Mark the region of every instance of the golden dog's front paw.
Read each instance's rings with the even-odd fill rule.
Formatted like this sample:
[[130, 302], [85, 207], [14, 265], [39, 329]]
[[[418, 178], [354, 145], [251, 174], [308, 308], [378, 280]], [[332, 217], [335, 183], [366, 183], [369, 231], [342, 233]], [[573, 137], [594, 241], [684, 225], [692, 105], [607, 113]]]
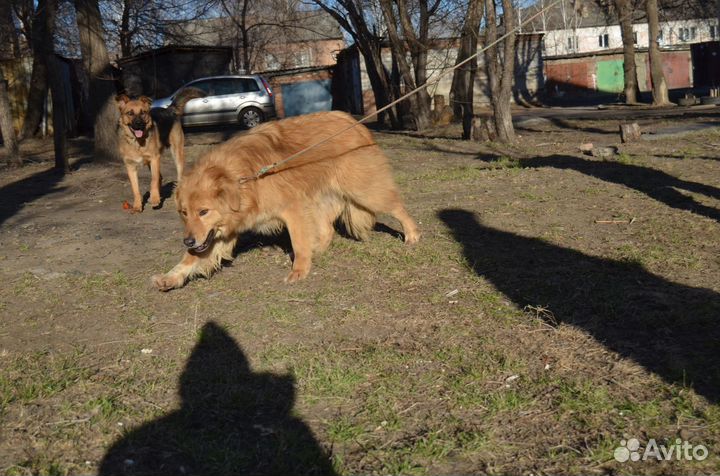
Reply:
[[150, 206], [154, 208], [155, 208], [159, 207], [161, 203], [161, 199], [159, 197], [155, 198], [151, 197], [149, 201]]
[[293, 269], [285, 279], [284, 281], [289, 284], [296, 282], [305, 278], [309, 273], [309, 269]]
[[184, 280], [181, 276], [173, 274], [163, 274], [161, 275], [154, 275], [151, 279], [153, 284], [158, 290], [163, 291], [168, 291], [173, 289], [182, 287], [184, 283]]
[[405, 234], [405, 240], [404, 238], [405, 243], [409, 245], [413, 245], [419, 242], [420, 238], [421, 235], [419, 231], [415, 230]]

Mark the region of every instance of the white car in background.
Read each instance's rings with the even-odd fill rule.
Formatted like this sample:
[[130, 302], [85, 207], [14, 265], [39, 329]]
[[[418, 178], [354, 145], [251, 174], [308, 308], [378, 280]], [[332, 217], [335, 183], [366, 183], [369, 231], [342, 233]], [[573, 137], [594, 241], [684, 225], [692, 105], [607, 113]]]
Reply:
[[182, 125], [187, 126], [214, 125], [225, 124], [239, 124], [245, 128], [251, 128], [276, 116], [275, 99], [271, 89], [267, 81], [259, 75], [237, 75], [233, 76], [218, 76], [202, 78], [191, 81], [180, 88], [171, 96], [153, 101], [152, 108], [167, 108], [171, 104], [174, 97], [185, 88], [194, 88], [204, 91], [205, 97], [192, 99], [186, 103], [182, 118]]

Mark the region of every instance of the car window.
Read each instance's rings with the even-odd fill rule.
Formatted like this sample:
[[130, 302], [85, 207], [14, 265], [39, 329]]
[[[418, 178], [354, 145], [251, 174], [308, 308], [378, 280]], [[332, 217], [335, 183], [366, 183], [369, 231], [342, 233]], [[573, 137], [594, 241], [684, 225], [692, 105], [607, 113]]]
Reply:
[[199, 89], [203, 91], [207, 94], [211, 94], [211, 81], [207, 80], [203, 81], [199, 81], [188, 85], [186, 86]]
[[221, 79], [217, 79], [213, 80], [212, 88], [213, 90], [211, 94], [214, 95], [222, 95], [235, 94], [239, 92], [238, 88], [233, 79], [225, 78]]
[[255, 92], [260, 91], [260, 89], [257, 83], [254, 79], [246, 78], [242, 78], [244, 79], [240, 79], [242, 92]]

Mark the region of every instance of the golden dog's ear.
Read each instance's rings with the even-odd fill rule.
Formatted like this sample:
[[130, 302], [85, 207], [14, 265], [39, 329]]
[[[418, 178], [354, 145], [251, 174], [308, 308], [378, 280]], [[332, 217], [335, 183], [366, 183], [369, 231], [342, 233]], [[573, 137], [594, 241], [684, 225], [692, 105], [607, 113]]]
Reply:
[[241, 201], [240, 185], [229, 179], [225, 179], [218, 183], [219, 190], [218, 195], [218, 199], [224, 203], [231, 211], [236, 212], [240, 211]]
[[138, 99], [142, 102], [147, 104], [149, 106], [153, 103], [152, 99], [146, 96], [140, 96]]
[[182, 203], [180, 197], [180, 185], [179, 185], [174, 188], [172, 195], [172, 197], [175, 203], [177, 211], [180, 213], [182, 209]]
[[205, 178], [210, 181], [211, 187], [215, 189], [215, 195], [217, 200], [223, 204], [232, 211], [239, 211], [241, 202], [240, 191], [239, 184], [232, 180], [225, 169], [219, 166], [214, 166], [207, 168]]
[[121, 108], [127, 104], [130, 100], [130, 98], [125, 94], [118, 94], [115, 99], [117, 104], [119, 108]]

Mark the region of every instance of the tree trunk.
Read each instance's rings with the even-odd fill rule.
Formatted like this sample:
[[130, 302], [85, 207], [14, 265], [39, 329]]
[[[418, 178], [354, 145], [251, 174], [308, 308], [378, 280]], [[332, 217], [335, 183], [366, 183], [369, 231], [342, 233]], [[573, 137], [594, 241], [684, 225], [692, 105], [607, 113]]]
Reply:
[[46, 31], [47, 25], [47, 13], [44, 1], [39, 1], [32, 20], [32, 42], [33, 62], [26, 111], [20, 136], [21, 140], [33, 136], [37, 133], [42, 120], [48, 85], [46, 57], [48, 49], [52, 51], [52, 43], [47, 44], [43, 41], [48, 36]]
[[635, 59], [635, 46], [633, 26], [632, 22], [634, 9], [631, 0], [615, 0], [616, 7], [620, 21], [621, 33], [623, 44], [624, 70], [624, 88], [625, 102], [628, 104], [636, 104], [638, 88]]
[[[8, 163], [15, 166], [22, 166], [22, 159], [19, 152], [17, 138], [14, 127], [12, 113], [9, 96], [8, 85], [3, 72], [2, 66], [0, 66], [0, 132], [2, 135], [3, 143], [6, 153]], [[17, 36], [15, 32], [15, 27], [9, 2], [0, 6], [0, 40], [4, 44], [13, 44], [13, 39], [17, 44]], [[14, 46], [14, 53], [19, 49]]]
[[[52, 110], [53, 132], [55, 159], [55, 169], [60, 172], [65, 173], [70, 171], [67, 151], [67, 143], [66, 104], [64, 90], [60, 73], [58, 58], [52, 52], [47, 58], [47, 66], [50, 89], [52, 100]], [[49, 4], [56, 0], [49, 0]]]
[[[44, 58], [52, 100], [53, 116], [53, 129], [55, 160], [55, 169], [62, 173], [69, 172], [69, 165], [67, 153], [66, 139], [67, 131], [65, 119], [66, 113], [65, 94], [57, 58], [52, 47], [43, 47]], [[58, 0], [39, 0], [37, 7], [45, 9], [45, 26], [44, 31], [45, 37], [40, 40], [46, 45], [52, 45], [54, 36], [58, 4]]]
[[14, 58], [20, 58], [20, 47], [19, 36], [16, 30], [12, 13], [11, 2], [7, 0], [0, 2], [0, 39], [3, 45], [11, 45], [12, 54]]
[[4, 77], [2, 69], [0, 67], [0, 133], [2, 133], [3, 144], [5, 149], [8, 163], [14, 166], [22, 166], [22, 159], [20, 155], [12, 117], [12, 113], [9, 99], [7, 82]]
[[[395, 0], [398, 7], [398, 11], [402, 28], [403, 35], [408, 42], [413, 62], [415, 77], [415, 83], [419, 86], [425, 84], [427, 80], [428, 45], [429, 37], [429, 23], [430, 17], [438, 7], [440, 0], [436, 0], [436, 4], [431, 7], [428, 6], [428, 0], [418, 0], [419, 15], [417, 25], [418, 32], [416, 36], [414, 29], [414, 25], [410, 17], [410, 10], [407, 5], [405, 0]], [[431, 99], [429, 93], [425, 87], [417, 93], [420, 100], [426, 103], [428, 111], [430, 110]]]
[[[503, 53], [501, 58], [498, 46], [494, 45], [487, 49], [485, 56], [496, 132], [499, 141], [506, 143], [514, 143], [516, 138], [512, 122], [511, 103], [513, 79], [514, 75], [515, 41], [516, 35], [513, 30], [505, 39], [503, 43]], [[486, 18], [486, 44], [492, 44], [498, 37], [496, 20], [497, 16], [496, 7], [494, 0], [485, 0]], [[514, 28], [514, 7], [511, 0], [502, 0], [505, 28]]]
[[[389, 75], [382, 62], [380, 45], [370, 44], [364, 47], [360, 46], [366, 65], [366, 69], [376, 103], [376, 109], [381, 109], [394, 101], [395, 97], [392, 91], [392, 87]], [[402, 124], [395, 107], [391, 107], [378, 118], [379, 122], [383, 123], [385, 114], [389, 118], [392, 129], [400, 129]]]
[[[380, 0], [380, 4], [386, 21], [387, 32], [391, 45], [393, 56], [397, 64], [403, 82], [406, 88], [406, 93], [417, 88], [417, 86], [406, 57], [407, 49], [407, 43], [400, 38], [397, 29], [397, 21], [395, 17], [391, 0]], [[429, 102], [416, 94], [407, 97], [414, 123], [414, 129], [421, 130], [427, 129], [431, 124], [431, 118]]]
[[96, 158], [105, 159], [117, 158], [116, 135], [116, 130], [118, 118], [116, 108], [109, 107], [109, 103], [113, 102], [116, 91], [109, 62], [109, 58], [104, 38], [104, 30], [97, 0], [76, 0], [75, 5], [82, 57], [84, 67], [89, 77], [89, 91], [90, 97], [88, 101], [89, 118], [94, 127], [94, 150]]
[[123, 9], [121, 17], [120, 31], [119, 31], [121, 55], [124, 58], [132, 56], [132, 35], [130, 29], [130, 20], [131, 0], [123, 0]]
[[649, 53], [651, 73], [653, 101], [653, 105], [665, 105], [670, 104], [667, 84], [663, 73], [661, 56], [658, 42], [659, 28], [659, 17], [657, 0], [647, 0], [646, 5], [646, 11], [648, 19], [649, 41]]
[[[471, 124], [473, 112], [474, 84], [477, 68], [477, 57], [454, 71], [451, 89], [451, 100], [455, 119], [463, 119], [463, 124]], [[458, 51], [456, 65], [478, 52], [478, 35], [483, 9], [482, 0], [470, 0], [461, 35], [461, 41]], [[471, 139], [470, 126], [463, 127], [463, 139]]]

